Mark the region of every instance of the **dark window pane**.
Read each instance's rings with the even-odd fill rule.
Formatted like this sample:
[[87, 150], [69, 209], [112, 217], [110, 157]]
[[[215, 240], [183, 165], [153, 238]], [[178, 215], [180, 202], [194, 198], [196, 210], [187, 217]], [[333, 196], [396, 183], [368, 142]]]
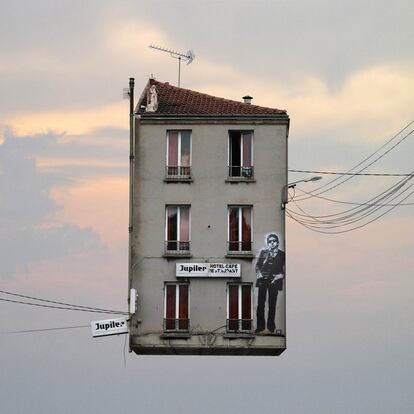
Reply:
[[238, 330], [239, 308], [239, 286], [237, 285], [229, 285], [228, 290], [229, 288], [229, 301], [228, 305], [229, 307], [228, 311], [229, 319], [229, 329], [232, 330]]
[[239, 237], [239, 208], [237, 207], [230, 207], [229, 210], [229, 250], [232, 251], [238, 251], [239, 249], [238, 245]]
[[241, 134], [237, 132], [230, 132], [229, 151], [229, 156], [230, 172], [230, 176], [240, 176], [241, 156]]
[[179, 288], [179, 329], [188, 330], [189, 326], [188, 325], [188, 285], [180, 285]]
[[176, 286], [174, 285], [167, 285], [166, 288], [166, 329], [171, 330], [175, 329], [176, 307]]
[[245, 251], [250, 251], [251, 249], [251, 208], [249, 207], [243, 207], [242, 210], [242, 250]]
[[167, 249], [170, 250], [177, 250], [177, 243], [176, 243], [178, 235], [177, 228], [177, 207], [176, 207], [171, 206], [167, 207], [167, 242], [168, 240]]
[[243, 285], [242, 288], [242, 329], [245, 330], [251, 330], [251, 286], [249, 285]]

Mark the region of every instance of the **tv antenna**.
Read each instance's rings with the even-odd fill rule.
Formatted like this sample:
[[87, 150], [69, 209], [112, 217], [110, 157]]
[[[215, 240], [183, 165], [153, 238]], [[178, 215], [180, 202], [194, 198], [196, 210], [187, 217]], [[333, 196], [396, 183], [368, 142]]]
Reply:
[[170, 53], [170, 56], [174, 58], [178, 59], [178, 87], [180, 87], [180, 80], [181, 64], [181, 60], [182, 60], [186, 61], [188, 66], [195, 59], [195, 55], [192, 49], [189, 50], [185, 53], [178, 52], [171, 49], [166, 48], [151, 44], [151, 45], [148, 46], [153, 49], [168, 53]]

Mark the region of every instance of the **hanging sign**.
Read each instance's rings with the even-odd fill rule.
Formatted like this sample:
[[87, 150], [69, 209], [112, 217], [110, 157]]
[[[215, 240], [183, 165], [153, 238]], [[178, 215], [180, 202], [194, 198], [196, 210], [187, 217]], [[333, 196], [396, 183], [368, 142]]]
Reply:
[[241, 265], [238, 263], [176, 263], [176, 277], [181, 277], [240, 277], [241, 273]]
[[96, 321], [91, 322], [92, 334], [93, 337], [97, 337], [104, 336], [124, 334], [128, 333], [127, 317], [123, 317], [121, 318], [111, 319]]

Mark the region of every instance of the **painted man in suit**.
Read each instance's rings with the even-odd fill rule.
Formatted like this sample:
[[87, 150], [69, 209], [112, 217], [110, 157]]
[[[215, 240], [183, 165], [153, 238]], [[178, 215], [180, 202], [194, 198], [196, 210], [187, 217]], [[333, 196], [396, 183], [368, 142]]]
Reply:
[[276, 307], [278, 292], [282, 290], [285, 271], [285, 253], [279, 249], [279, 238], [275, 233], [271, 233], [266, 238], [267, 248], [261, 250], [255, 267], [257, 276], [256, 287], [258, 287], [257, 322], [256, 333], [263, 332], [266, 326], [265, 319], [265, 306], [266, 298], [268, 295], [268, 307], [267, 328], [272, 334], [276, 328], [275, 321]]

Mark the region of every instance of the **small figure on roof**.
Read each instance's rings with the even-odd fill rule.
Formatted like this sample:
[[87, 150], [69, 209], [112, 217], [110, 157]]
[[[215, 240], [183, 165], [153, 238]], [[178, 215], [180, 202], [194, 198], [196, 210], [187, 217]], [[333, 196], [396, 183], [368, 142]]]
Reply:
[[153, 85], [148, 89], [147, 94], [147, 101], [146, 112], [153, 112], [157, 111], [158, 105], [158, 99], [156, 87], [157, 86]]

